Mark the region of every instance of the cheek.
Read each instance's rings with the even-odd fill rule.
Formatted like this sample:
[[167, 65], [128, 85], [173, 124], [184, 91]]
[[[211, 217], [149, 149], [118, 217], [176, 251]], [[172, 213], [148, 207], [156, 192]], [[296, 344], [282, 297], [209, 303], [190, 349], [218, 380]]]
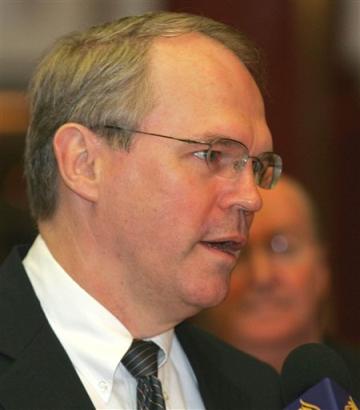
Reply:
[[116, 247], [117, 255], [134, 254], [141, 248], [142, 257], [147, 260], [151, 259], [158, 264], [171, 260], [178, 262], [190, 252], [195, 243], [201, 239], [220, 219], [217, 204], [217, 196], [220, 190], [214, 181], [209, 178], [201, 177], [198, 172], [192, 172], [192, 168], [179, 162], [167, 153], [160, 157], [149, 152], [144, 153], [141, 151], [136, 154], [127, 154], [107, 165], [107, 172], [104, 176], [102, 199], [102, 225], [106, 226], [110, 235], [105, 235], [108, 246]]
[[316, 312], [321, 295], [320, 294], [314, 266], [312, 263], [303, 263], [293, 267], [293, 268], [288, 274], [286, 278], [285, 285], [289, 295], [293, 300], [293, 307], [307, 317], [313, 316]]
[[250, 288], [245, 272], [240, 272], [237, 270], [232, 273], [230, 281], [230, 286], [228, 294], [223, 304], [219, 306], [220, 313], [219, 313], [222, 317], [223, 326], [228, 325], [232, 326], [232, 322], [239, 314], [239, 310], [241, 306], [241, 301], [249, 294]]
[[237, 271], [232, 273], [229, 293], [228, 298], [227, 298], [230, 303], [238, 304], [238, 302], [241, 298], [246, 292], [248, 287], [248, 282], [245, 273]]
[[158, 231], [167, 230], [174, 232], [178, 230], [182, 231], [188, 229], [200, 229], [206, 225], [211, 217], [211, 214], [216, 203], [216, 189], [208, 183], [204, 183], [199, 176], [188, 172], [190, 170], [173, 167], [165, 170], [162, 168], [148, 171], [149, 179], [138, 181], [135, 194], [133, 201], [142, 203], [140, 211], [150, 220], [161, 221], [161, 225], [157, 226]]
[[[181, 174], [179, 171], [147, 166], [141, 172], [138, 168], [132, 169], [125, 175], [120, 176], [110, 185], [106, 203], [111, 204], [114, 223], [118, 223], [125, 234], [137, 239], [149, 249], [157, 246], [161, 243], [165, 250], [171, 248], [174, 252], [174, 243], [180, 244], [189, 239], [189, 235], [200, 235], [209, 218], [213, 201], [210, 188], [199, 183], [199, 178], [195, 179]], [[108, 215], [109, 219], [112, 215]]]

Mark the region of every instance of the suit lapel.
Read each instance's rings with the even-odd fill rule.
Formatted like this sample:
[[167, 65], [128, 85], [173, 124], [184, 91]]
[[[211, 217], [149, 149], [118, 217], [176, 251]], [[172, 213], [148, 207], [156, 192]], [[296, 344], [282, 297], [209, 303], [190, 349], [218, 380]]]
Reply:
[[21, 263], [21, 258], [17, 253], [13, 252], [4, 264], [0, 274], [0, 321], [2, 329], [0, 335], [0, 406], [14, 410], [33, 409], [48, 409], [57, 410], [80, 408], [85, 410], [94, 408], [73, 366], [47, 321]]
[[206, 410], [229, 410], [245, 408], [249, 403], [246, 397], [240, 393], [239, 388], [230, 379], [220, 372], [218, 368], [213, 365], [213, 357], [209, 358], [208, 354], [215, 353], [207, 351], [207, 345], [202, 343], [197, 340], [196, 335], [193, 333], [192, 328], [184, 323], [176, 328], [176, 334], [186, 354], [196, 376], [199, 386], [199, 390], [205, 406]]

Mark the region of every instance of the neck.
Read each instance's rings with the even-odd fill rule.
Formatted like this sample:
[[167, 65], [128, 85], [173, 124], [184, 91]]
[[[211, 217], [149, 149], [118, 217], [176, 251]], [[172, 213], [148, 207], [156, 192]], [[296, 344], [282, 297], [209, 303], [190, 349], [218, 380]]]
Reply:
[[147, 300], [143, 300], [132, 288], [129, 278], [131, 275], [122, 269], [119, 260], [107, 251], [107, 246], [95, 235], [93, 227], [94, 223], [91, 218], [86, 219], [81, 212], [75, 213], [67, 213], [64, 218], [59, 211], [51, 220], [39, 222], [39, 231], [54, 258], [72, 279], [116, 317], [129, 331], [134, 338], [146, 338], [162, 333], [172, 328], [179, 320], [169, 321], [167, 316], [162, 317], [163, 312], [153, 312], [157, 308]]

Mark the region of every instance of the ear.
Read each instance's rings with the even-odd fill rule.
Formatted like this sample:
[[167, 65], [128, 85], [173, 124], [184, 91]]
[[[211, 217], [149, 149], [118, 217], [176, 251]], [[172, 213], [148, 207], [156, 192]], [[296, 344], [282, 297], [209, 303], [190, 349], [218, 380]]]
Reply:
[[98, 188], [100, 177], [100, 165], [101, 143], [95, 134], [87, 128], [79, 124], [73, 123], [68, 123], [61, 126], [57, 131], [54, 137], [53, 145], [55, 156], [57, 160], [59, 173], [63, 182], [68, 188], [81, 197], [92, 202], [96, 202], [99, 190]]

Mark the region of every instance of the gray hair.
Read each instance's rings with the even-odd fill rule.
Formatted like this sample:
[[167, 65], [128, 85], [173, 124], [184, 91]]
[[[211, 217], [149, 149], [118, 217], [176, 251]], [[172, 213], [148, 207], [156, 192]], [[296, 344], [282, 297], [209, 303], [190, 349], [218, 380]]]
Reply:
[[137, 16], [126, 17], [118, 20], [93, 27], [85, 31], [72, 33], [59, 39], [40, 62], [30, 84], [29, 92], [30, 96], [31, 119], [26, 139], [25, 158], [25, 170], [30, 208], [35, 220], [50, 218], [54, 214], [57, 204], [57, 188], [58, 170], [52, 144], [55, 132], [62, 125], [68, 122], [77, 122], [97, 131], [99, 135], [118, 147], [129, 148], [131, 135], [103, 129], [104, 124], [119, 124], [134, 129], [155, 105], [149, 73], [149, 50], [154, 39], [163, 36], [171, 37], [193, 32], [201, 33], [216, 40], [235, 53], [253, 76], [260, 88], [262, 87], [262, 67], [260, 53], [241, 32], [224, 24], [205, 17], [183, 13], [155, 12]]

